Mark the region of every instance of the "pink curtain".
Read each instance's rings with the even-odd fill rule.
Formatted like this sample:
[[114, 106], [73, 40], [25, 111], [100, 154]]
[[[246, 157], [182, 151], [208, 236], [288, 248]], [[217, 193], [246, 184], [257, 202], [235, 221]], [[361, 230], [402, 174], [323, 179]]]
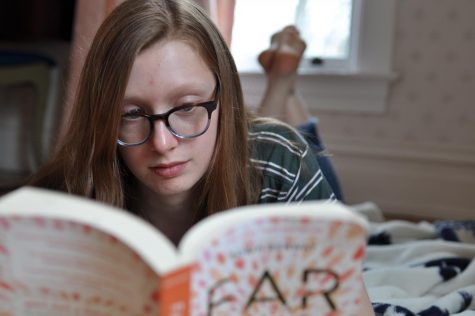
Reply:
[[[73, 39], [71, 49], [70, 69], [66, 94], [65, 106], [63, 114], [63, 122], [61, 128], [61, 135], [63, 135], [66, 128], [80, 74], [86, 56], [95, 33], [106, 16], [119, 4], [125, 0], [78, 0], [76, 4], [74, 28], [73, 29]], [[234, 12], [235, 0], [194, 0], [206, 9], [222, 33], [229, 46], [231, 42], [232, 30]]]
[[194, 0], [203, 6], [208, 12], [211, 18], [215, 23], [222, 34], [224, 38], [230, 47], [232, 35], [232, 30], [234, 18], [234, 14], [235, 0]]
[[78, 82], [81, 70], [93, 38], [97, 30], [104, 19], [112, 10], [116, 6], [124, 0], [78, 0], [76, 3], [74, 24], [73, 29], [73, 38], [71, 47], [69, 73], [61, 130], [59, 135], [63, 135], [66, 128]]

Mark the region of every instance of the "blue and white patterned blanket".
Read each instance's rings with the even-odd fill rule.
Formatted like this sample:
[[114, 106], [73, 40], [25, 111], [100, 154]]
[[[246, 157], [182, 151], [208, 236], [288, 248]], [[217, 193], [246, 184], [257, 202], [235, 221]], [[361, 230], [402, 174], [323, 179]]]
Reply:
[[392, 316], [399, 315], [410, 316], [414, 315], [441, 316], [451, 315], [464, 316], [475, 315], [475, 221], [443, 221], [432, 223], [424, 222], [416, 223], [392, 220], [378, 223], [370, 221], [370, 233], [367, 251], [364, 263], [364, 280], [376, 315]]

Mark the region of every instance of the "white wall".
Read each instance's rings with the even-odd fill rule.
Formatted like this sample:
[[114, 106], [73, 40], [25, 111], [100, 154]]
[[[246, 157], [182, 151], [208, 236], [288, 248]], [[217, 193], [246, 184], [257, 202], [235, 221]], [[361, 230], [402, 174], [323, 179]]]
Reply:
[[394, 52], [394, 68], [400, 78], [392, 84], [385, 113], [377, 115], [344, 113], [327, 111], [314, 112], [320, 119], [320, 129], [334, 158], [348, 203], [373, 200], [387, 213], [439, 218], [475, 218], [475, 20], [473, 16], [475, 1], [467, 0], [448, 1], [444, 0], [398, 0]]

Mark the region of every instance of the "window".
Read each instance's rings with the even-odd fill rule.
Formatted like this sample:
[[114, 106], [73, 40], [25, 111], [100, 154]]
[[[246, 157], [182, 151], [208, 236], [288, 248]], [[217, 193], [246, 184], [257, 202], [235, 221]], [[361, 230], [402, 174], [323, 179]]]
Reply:
[[[298, 26], [308, 46], [300, 68], [300, 88], [311, 107], [321, 109], [367, 112], [383, 112], [389, 84], [394, 77], [392, 70], [392, 51], [394, 19], [396, 0], [283, 0], [236, 0], [233, 34], [231, 49], [240, 72], [247, 101], [256, 105], [259, 101], [266, 81], [257, 62], [257, 54], [269, 46], [270, 36], [286, 25], [293, 24]], [[320, 65], [311, 62], [316, 56], [324, 62]]]
[[[301, 66], [304, 70], [312, 69], [325, 70], [347, 70], [352, 68], [351, 59], [352, 53], [356, 51], [355, 42], [351, 40], [352, 34], [352, 21], [356, 21], [354, 28], [358, 28], [359, 14], [358, 5], [361, 1], [345, 0], [262, 0], [258, 1], [252, 0], [237, 0], [235, 11], [235, 22], [233, 30], [233, 44], [231, 48], [236, 59], [239, 69], [243, 71], [256, 71], [260, 68], [256, 60], [256, 54], [268, 47], [270, 36], [287, 25], [296, 25], [299, 29], [307, 44], [304, 59]], [[264, 22], [260, 22], [269, 10], [270, 7], [272, 12]], [[260, 27], [255, 27], [258, 22]], [[323, 63], [317, 62], [323, 60]]]

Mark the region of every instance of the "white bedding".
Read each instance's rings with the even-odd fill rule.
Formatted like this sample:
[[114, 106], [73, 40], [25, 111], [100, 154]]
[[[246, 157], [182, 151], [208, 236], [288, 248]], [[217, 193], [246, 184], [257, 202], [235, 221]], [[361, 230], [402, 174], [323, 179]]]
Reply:
[[364, 280], [376, 315], [428, 315], [432, 316], [447, 315], [475, 315], [475, 221], [444, 221], [433, 223], [422, 222], [417, 224], [409, 222], [392, 220], [380, 223], [370, 222], [370, 231], [369, 242], [364, 263]]

